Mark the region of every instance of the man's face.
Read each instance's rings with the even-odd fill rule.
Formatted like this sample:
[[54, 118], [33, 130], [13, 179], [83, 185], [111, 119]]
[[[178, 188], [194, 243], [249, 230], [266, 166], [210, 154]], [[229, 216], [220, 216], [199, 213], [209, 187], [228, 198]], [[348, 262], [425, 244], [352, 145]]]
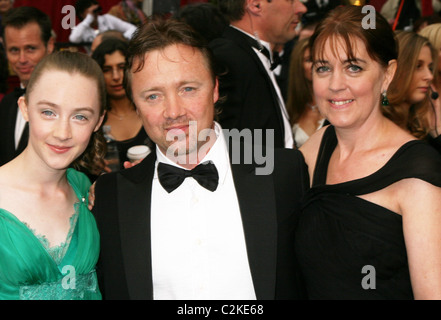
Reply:
[[[218, 82], [214, 81], [201, 52], [191, 47], [177, 44], [168, 46], [164, 49], [150, 52], [145, 55], [145, 64], [141, 70], [132, 74], [132, 93], [134, 102], [141, 117], [146, 131], [149, 136], [166, 156], [168, 150], [184, 149], [187, 156], [198, 154], [200, 149], [207, 141], [196, 141], [194, 136], [190, 137], [190, 134], [197, 134], [197, 138], [202, 130], [213, 128], [214, 104], [218, 98]], [[179, 142], [173, 141], [173, 137], [177, 138]], [[137, 62], [132, 69], [137, 68]]]
[[302, 16], [307, 10], [300, 0], [273, 0], [269, 2], [266, 0], [261, 1], [262, 11], [262, 19], [261, 30], [263, 31], [262, 38], [267, 41], [274, 44], [284, 44], [294, 38], [296, 34], [296, 28]]
[[51, 39], [46, 46], [41, 37], [41, 31], [39, 25], [35, 22], [31, 22], [19, 29], [14, 27], [8, 26], [5, 29], [5, 46], [8, 60], [11, 66], [12, 70], [16, 73], [19, 78], [21, 83], [26, 86], [35, 67], [42, 58], [53, 51], [53, 40]]
[[0, 14], [4, 14], [5, 13], [13, 7], [12, 2], [11, 0], [0, 0]]

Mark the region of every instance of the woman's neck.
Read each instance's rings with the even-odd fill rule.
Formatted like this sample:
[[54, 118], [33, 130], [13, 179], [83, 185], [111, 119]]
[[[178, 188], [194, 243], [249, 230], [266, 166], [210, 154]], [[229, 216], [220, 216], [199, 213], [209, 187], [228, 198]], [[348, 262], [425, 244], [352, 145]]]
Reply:
[[110, 110], [114, 111], [116, 113], [126, 113], [134, 110], [133, 105], [130, 100], [126, 97], [119, 99], [109, 99], [109, 102]]
[[53, 193], [60, 190], [66, 192], [71, 188], [67, 180], [66, 171], [68, 169], [57, 169], [51, 168], [38, 157], [28, 146], [23, 152], [8, 164], [10, 167], [11, 172], [14, 172], [14, 176], [17, 183], [39, 192], [43, 195], [47, 195], [49, 196]]

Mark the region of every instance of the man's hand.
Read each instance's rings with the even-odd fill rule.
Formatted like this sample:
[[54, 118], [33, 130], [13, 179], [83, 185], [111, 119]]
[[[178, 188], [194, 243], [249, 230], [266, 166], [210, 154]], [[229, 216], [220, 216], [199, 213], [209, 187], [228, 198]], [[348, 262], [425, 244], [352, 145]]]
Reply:
[[91, 211], [94, 205], [95, 197], [95, 186], [96, 182], [94, 182], [91, 186], [89, 190], [88, 203], [88, 209]]
[[123, 164], [123, 165], [125, 169], [129, 169], [129, 168], [133, 167], [141, 162], [144, 159], [140, 159], [132, 162], [128, 161], [125, 161]]
[[88, 14], [92, 14], [92, 15], [96, 16], [95, 11], [96, 10], [100, 7], [99, 4], [95, 4], [91, 6], [85, 10], [84, 15], [87, 16]]

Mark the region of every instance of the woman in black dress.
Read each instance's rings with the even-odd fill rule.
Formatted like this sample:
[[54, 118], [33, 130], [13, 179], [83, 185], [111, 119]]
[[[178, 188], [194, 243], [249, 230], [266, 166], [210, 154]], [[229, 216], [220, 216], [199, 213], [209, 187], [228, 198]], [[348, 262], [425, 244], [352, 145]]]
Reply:
[[382, 104], [386, 104], [385, 94], [396, 70], [397, 49], [393, 31], [385, 19], [374, 12], [362, 13], [362, 7], [347, 6], [336, 9], [322, 21], [311, 38], [311, 51], [313, 62], [313, 87], [317, 105], [323, 115], [331, 124], [314, 134], [301, 148], [308, 166], [311, 179], [311, 188], [306, 197], [296, 237], [296, 247], [309, 297], [316, 299], [441, 299], [441, 156], [423, 141], [417, 139], [384, 116], [381, 110]]

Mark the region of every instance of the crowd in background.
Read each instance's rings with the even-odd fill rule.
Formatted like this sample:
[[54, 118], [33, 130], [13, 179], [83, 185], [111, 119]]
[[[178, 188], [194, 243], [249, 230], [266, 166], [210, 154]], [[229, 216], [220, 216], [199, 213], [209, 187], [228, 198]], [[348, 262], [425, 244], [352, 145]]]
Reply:
[[[33, 7], [14, 7], [14, 0], [0, 0], [0, 167], [0, 190], [16, 200], [15, 192], [24, 188], [28, 176], [17, 174], [18, 184], [9, 181], [29, 163], [37, 190], [49, 186], [60, 193], [59, 208], [75, 207], [75, 214], [64, 220], [40, 200], [32, 199], [34, 206], [51, 213], [50, 220], [61, 229], [58, 234], [24, 214], [19, 220], [31, 221], [60, 245], [52, 251], [46, 238], [47, 249], [59, 266], [69, 265], [69, 246], [91, 253], [77, 264], [82, 267], [83, 291], [64, 297], [59, 285], [39, 291], [33, 286], [0, 285], [10, 298], [41, 298], [50, 291], [49, 297], [101, 299], [101, 295], [117, 299], [138, 298], [186, 299], [190, 280], [180, 278], [179, 251], [159, 231], [172, 220], [187, 222], [171, 215], [166, 218], [154, 215], [159, 209], [167, 212], [188, 211], [183, 192], [175, 198], [160, 180], [162, 167], [154, 163], [155, 157], [171, 165], [165, 157], [167, 143], [158, 128], [173, 125], [173, 120], [160, 126], [158, 108], [166, 103], [162, 95], [174, 79], [151, 66], [151, 57], [177, 78], [195, 74], [205, 80], [179, 89], [179, 99], [195, 99], [183, 107], [171, 104], [166, 107], [168, 117], [179, 119], [187, 112], [206, 121], [217, 134], [207, 142], [218, 154], [229, 155], [219, 145], [219, 129], [250, 129], [253, 143], [285, 151], [276, 153], [276, 169], [269, 184], [275, 184], [274, 216], [270, 218], [256, 208], [274, 200], [257, 187], [269, 185], [264, 179], [249, 180], [234, 170], [223, 172], [225, 163], [209, 157], [221, 169], [215, 173], [220, 186], [193, 193], [192, 201], [219, 208], [234, 198], [229, 210], [243, 215], [243, 228], [233, 229], [231, 240], [213, 231], [215, 240], [208, 249], [219, 249], [214, 258], [194, 244], [186, 246], [185, 233], [175, 226], [175, 243], [184, 237], [182, 248], [203, 252], [193, 256], [204, 265], [225, 267], [224, 278], [212, 279], [203, 272], [194, 281], [223, 288], [213, 296], [220, 299], [231, 292], [229, 286], [238, 281], [237, 299], [385, 299], [440, 298], [441, 263], [440, 220], [436, 215], [440, 208], [441, 98], [441, 0], [386, 0], [375, 12], [376, 29], [371, 31], [360, 28], [360, 7], [370, 5], [369, 1], [336, 0], [274, 1], [194, 1], [169, 11], [148, 16], [142, 8], [143, 1], [123, 0], [104, 13], [98, 0], [76, 0], [76, 25], [70, 32], [68, 43], [58, 44], [48, 15]], [[123, 187], [144, 200], [137, 189], [141, 181], [151, 182], [153, 194], [163, 201], [160, 206], [153, 198], [146, 208], [152, 209], [152, 266], [149, 275], [157, 280], [153, 285], [143, 276], [138, 284], [129, 275], [125, 280], [120, 263], [114, 264], [112, 248], [135, 243], [123, 232], [134, 229], [134, 239], [143, 239], [135, 225], [119, 215], [124, 208], [133, 219], [138, 212], [120, 203], [128, 199]], [[60, 140], [68, 140], [69, 129], [82, 136], [81, 147], [69, 163], [53, 163], [39, 144], [46, 129], [35, 113], [38, 98], [53, 109], [40, 111], [43, 117], [61, 120], [63, 108], [43, 99], [43, 91], [54, 101], [69, 99], [71, 125], [53, 129]], [[358, 269], [366, 260], [377, 266], [383, 286], [376, 291], [359, 291]], [[251, 197], [241, 191], [238, 175], [262, 198], [252, 208], [261, 215], [254, 221], [245, 219], [243, 203]], [[73, 225], [81, 222], [95, 240], [100, 232], [103, 256], [98, 277], [93, 269], [98, 260], [97, 247]], [[14, 219], [12, 211], [22, 212], [25, 207], [1, 200], [0, 219]], [[161, 50], [177, 58], [172, 43], [193, 67], [186, 70], [178, 57], [175, 65], [156, 52]], [[134, 269], [151, 257], [137, 257], [127, 251], [114, 253], [133, 263]], [[252, 250], [259, 246], [276, 261], [274, 266]], [[26, 270], [25, 264], [0, 264], [0, 277], [2, 268]], [[56, 172], [46, 179], [39, 158]], [[89, 186], [97, 181], [97, 200], [94, 204], [94, 189], [86, 202]], [[56, 154], [68, 153], [68, 146], [50, 146]], [[192, 297], [205, 299], [210, 296], [200, 287]], [[233, 215], [218, 226], [238, 225]], [[144, 210], [145, 201], [133, 200], [133, 208]], [[90, 106], [77, 114], [74, 101]], [[351, 113], [338, 112], [350, 104], [356, 105]], [[205, 113], [200, 101], [216, 106]], [[139, 87], [140, 83], [152, 83], [150, 92]], [[195, 49], [201, 60], [193, 60], [189, 48]], [[55, 267], [47, 281], [58, 281]], [[267, 270], [274, 272], [274, 279], [264, 279]], [[238, 260], [238, 273], [228, 264]], [[122, 229], [120, 242], [111, 238]], [[270, 136], [258, 136], [257, 131], [271, 132]], [[86, 206], [96, 214], [98, 226]], [[131, 155], [142, 146], [142, 155]], [[183, 272], [194, 272], [183, 263]], [[224, 245], [238, 250], [227, 253]], [[290, 199], [288, 188], [297, 191]], [[68, 244], [61, 241], [67, 231]], [[288, 159], [297, 165], [290, 169]], [[161, 256], [158, 248], [170, 254]], [[171, 295], [164, 283], [173, 288]], [[188, 184], [185, 192], [194, 191]], [[207, 224], [218, 220], [209, 217]]]

